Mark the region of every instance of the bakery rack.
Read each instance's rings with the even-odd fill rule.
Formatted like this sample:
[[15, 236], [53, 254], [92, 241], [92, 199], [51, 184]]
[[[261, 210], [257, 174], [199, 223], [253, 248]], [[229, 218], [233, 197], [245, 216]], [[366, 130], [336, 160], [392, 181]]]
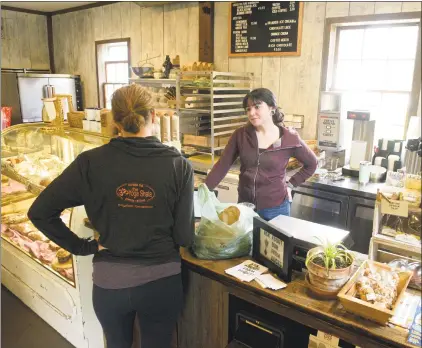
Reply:
[[215, 161], [215, 153], [224, 149], [230, 135], [238, 128], [246, 124], [247, 120], [242, 104], [244, 96], [252, 89], [253, 73], [236, 73], [212, 71], [181, 71], [179, 80], [180, 88], [179, 113], [181, 121], [181, 128], [185, 145], [196, 147], [198, 154], [211, 156], [211, 167]]
[[215, 154], [224, 149], [230, 135], [238, 128], [246, 124], [247, 116], [242, 106], [243, 98], [252, 89], [253, 73], [236, 73], [212, 71], [183, 71], [177, 73], [176, 79], [130, 79], [130, 83], [136, 83], [145, 87], [158, 89], [176, 87], [176, 100], [171, 108], [164, 108], [159, 105], [155, 106], [157, 111], [175, 111], [180, 117], [180, 131], [183, 144], [195, 149], [194, 154], [210, 156], [210, 168], [215, 162]]

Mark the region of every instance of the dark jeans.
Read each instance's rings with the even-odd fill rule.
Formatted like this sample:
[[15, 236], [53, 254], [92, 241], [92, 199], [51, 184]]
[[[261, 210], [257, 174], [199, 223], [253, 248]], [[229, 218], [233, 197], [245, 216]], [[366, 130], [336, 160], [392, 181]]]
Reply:
[[263, 219], [267, 221], [269, 221], [276, 217], [280, 215], [290, 216], [290, 210], [291, 204], [287, 198], [281, 205], [275, 207], [269, 208], [264, 209], [257, 211], [258, 215]]
[[94, 285], [93, 292], [93, 303], [95, 312], [102, 326], [107, 342], [107, 348], [131, 348], [133, 339], [133, 331], [135, 316], [138, 315], [141, 337], [141, 348], [171, 348], [172, 335], [180, 312], [182, 307], [183, 297], [181, 274], [173, 276], [168, 277], [142, 285], [137, 287], [113, 290], [100, 288]]

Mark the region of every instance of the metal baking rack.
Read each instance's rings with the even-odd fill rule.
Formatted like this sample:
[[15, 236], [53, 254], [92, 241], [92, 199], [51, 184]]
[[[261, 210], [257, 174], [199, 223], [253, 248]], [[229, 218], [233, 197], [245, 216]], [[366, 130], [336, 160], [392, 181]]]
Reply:
[[184, 144], [190, 146], [197, 147], [200, 154], [206, 154], [211, 156], [211, 165], [214, 164], [215, 153], [224, 149], [226, 144], [221, 140], [228, 137], [238, 128], [246, 124], [247, 120], [247, 116], [243, 108], [242, 104], [244, 96], [251, 90], [253, 77], [253, 73], [235, 73], [212, 71], [184, 71], [180, 73], [179, 85], [180, 97], [180, 104], [179, 113], [181, 120], [181, 130], [183, 134], [188, 134], [196, 136], [205, 136], [210, 138], [208, 144]]

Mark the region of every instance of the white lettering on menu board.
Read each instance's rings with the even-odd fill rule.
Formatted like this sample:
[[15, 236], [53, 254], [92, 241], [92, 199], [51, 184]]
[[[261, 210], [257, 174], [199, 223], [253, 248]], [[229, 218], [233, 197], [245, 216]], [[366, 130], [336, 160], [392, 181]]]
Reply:
[[270, 261], [282, 268], [284, 263], [283, 261], [284, 255], [284, 242], [280, 239], [274, 236], [261, 228], [260, 233], [260, 254]]

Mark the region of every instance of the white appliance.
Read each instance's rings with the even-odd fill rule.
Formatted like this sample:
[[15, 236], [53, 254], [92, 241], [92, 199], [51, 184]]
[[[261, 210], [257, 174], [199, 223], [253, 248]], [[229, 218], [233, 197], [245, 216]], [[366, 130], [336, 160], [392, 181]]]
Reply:
[[42, 122], [42, 112], [43, 104], [42, 99], [47, 97], [45, 86], [53, 86], [56, 94], [68, 94], [72, 95], [73, 106], [75, 110], [83, 111], [82, 92], [80, 80], [80, 76], [76, 75], [58, 74], [25, 73], [15, 72], [2, 72], [1, 76], [2, 104], [12, 106], [12, 125], [23, 123], [38, 122]]

